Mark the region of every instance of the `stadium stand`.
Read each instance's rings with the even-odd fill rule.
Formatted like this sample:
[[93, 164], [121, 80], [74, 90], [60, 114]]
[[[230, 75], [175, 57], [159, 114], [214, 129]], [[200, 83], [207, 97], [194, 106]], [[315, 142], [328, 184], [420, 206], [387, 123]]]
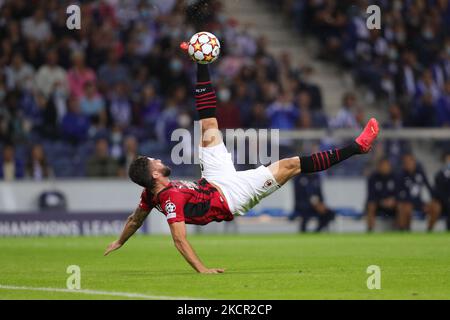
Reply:
[[[397, 130], [407, 127], [441, 128], [450, 126], [450, 1], [372, 1], [383, 9], [383, 30], [368, 31], [365, 25], [367, 1], [297, 0], [265, 0], [274, 16], [287, 16], [290, 28], [304, 39], [318, 39], [320, 54], [314, 60], [350, 73], [357, 85], [354, 91], [339, 90], [330, 94], [330, 86], [314, 80], [316, 63], [296, 65], [300, 58], [279, 50], [282, 46], [275, 41], [279, 34], [291, 35], [271, 26], [272, 37], [254, 34], [247, 25], [226, 12], [227, 2], [216, 0], [183, 1], [179, 0], [79, 1], [83, 17], [82, 30], [67, 30], [66, 23], [68, 1], [34, 1], [32, 6], [25, 0], [4, 0], [0, 6], [0, 176], [3, 180], [95, 177], [126, 177], [126, 170], [131, 158], [137, 154], [156, 155], [167, 163], [171, 163], [171, 132], [177, 128], [191, 129], [195, 116], [193, 101], [194, 65], [179, 51], [178, 44], [200, 29], [215, 33], [223, 43], [221, 56], [212, 69], [219, 102], [218, 115], [221, 128], [266, 128], [288, 130], [359, 128], [374, 110], [368, 109], [355, 91], [362, 88], [374, 96], [385, 128]], [[402, 155], [412, 151], [411, 142], [404, 139], [391, 139], [380, 142], [373, 156], [344, 163], [323, 174], [346, 177], [368, 175], [378, 159], [387, 156], [396, 170], [400, 169]], [[282, 145], [281, 156], [331, 148], [345, 141], [327, 137], [321, 140], [291, 140]], [[175, 176], [193, 177], [199, 173], [195, 164], [172, 167]], [[362, 212], [338, 207], [338, 215], [360, 219]], [[448, 141], [429, 144], [438, 148], [430, 155], [436, 159], [449, 146]], [[273, 210], [268, 215], [279, 216], [281, 211]], [[330, 95], [335, 111], [330, 112]], [[258, 10], [266, 10], [262, 4]]]

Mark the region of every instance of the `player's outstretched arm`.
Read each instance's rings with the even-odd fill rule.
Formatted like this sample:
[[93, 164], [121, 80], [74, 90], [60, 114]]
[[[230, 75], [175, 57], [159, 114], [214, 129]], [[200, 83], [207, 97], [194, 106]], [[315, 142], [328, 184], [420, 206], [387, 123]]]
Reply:
[[133, 214], [129, 216], [121, 235], [120, 235], [119, 239], [109, 244], [104, 254], [104, 256], [108, 255], [109, 253], [122, 247], [125, 242], [141, 227], [144, 221], [148, 215], [150, 211], [142, 209], [138, 207]]
[[184, 222], [177, 222], [170, 224], [170, 228], [175, 246], [178, 250], [192, 267], [195, 270], [200, 273], [223, 273], [225, 269], [220, 269], [216, 268], [210, 269], [206, 268], [201, 261], [186, 238], [186, 227]]

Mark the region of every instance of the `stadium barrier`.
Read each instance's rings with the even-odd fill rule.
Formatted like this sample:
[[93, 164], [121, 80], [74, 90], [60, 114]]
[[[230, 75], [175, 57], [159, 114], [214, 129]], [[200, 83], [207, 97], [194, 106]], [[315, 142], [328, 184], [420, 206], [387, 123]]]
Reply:
[[[102, 179], [61, 180], [42, 182], [23, 181], [0, 184], [0, 236], [35, 236], [42, 235], [53, 236], [94, 235], [117, 234], [121, 231], [124, 221], [138, 204], [141, 189], [126, 180], [112, 179], [108, 180]], [[297, 223], [289, 222], [286, 217], [292, 212], [294, 206], [293, 183], [288, 184], [264, 200], [251, 211], [247, 217], [239, 217], [230, 223], [212, 223], [204, 227], [188, 226], [188, 232], [223, 233], [231, 232], [248, 233], [273, 233], [296, 232], [298, 228]], [[323, 193], [328, 205], [340, 213], [331, 227], [332, 232], [365, 232], [365, 224], [362, 218], [366, 196], [366, 182], [364, 178], [347, 178], [325, 177], [323, 181]], [[39, 195], [50, 190], [58, 190], [67, 197], [67, 212], [57, 211], [53, 212], [39, 211]], [[155, 210], [149, 216], [141, 232], [155, 234], [169, 234], [169, 229], [163, 215]], [[416, 221], [416, 230], [424, 230], [424, 221]]]
[[[450, 128], [437, 128], [429, 129], [413, 128], [391, 129], [387, 129], [381, 128], [380, 134], [378, 140], [400, 139], [413, 140], [446, 140], [450, 141]], [[352, 139], [359, 134], [360, 131], [355, 129], [307, 129], [305, 130], [286, 130], [280, 131], [280, 138], [284, 138], [304, 140], [319, 140], [325, 137], [340, 139]]]

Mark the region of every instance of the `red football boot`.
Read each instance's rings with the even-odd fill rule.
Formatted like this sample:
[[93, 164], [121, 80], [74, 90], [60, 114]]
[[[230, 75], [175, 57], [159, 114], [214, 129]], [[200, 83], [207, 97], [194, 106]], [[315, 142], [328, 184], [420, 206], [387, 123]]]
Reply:
[[362, 153], [366, 153], [370, 151], [373, 143], [377, 137], [379, 133], [379, 126], [377, 121], [375, 118], [371, 118], [362, 132], [355, 140], [355, 141], [359, 146]]

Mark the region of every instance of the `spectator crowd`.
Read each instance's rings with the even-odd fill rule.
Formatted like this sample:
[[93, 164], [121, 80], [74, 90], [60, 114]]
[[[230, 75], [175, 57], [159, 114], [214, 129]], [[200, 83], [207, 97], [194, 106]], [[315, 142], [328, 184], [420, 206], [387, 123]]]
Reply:
[[[7, 0], [0, 2], [0, 147], [14, 159], [16, 167], [14, 177], [25, 177], [25, 158], [33, 158], [33, 149], [40, 149], [45, 156], [45, 165], [52, 168], [50, 176], [111, 176], [124, 175], [130, 156], [130, 140], [135, 153], [151, 154], [157, 152], [163, 160], [167, 160], [171, 146], [170, 135], [175, 128], [191, 128], [195, 116], [192, 94], [196, 66], [180, 52], [178, 45], [200, 29], [208, 30], [217, 35], [223, 44], [222, 56], [212, 69], [219, 101], [218, 116], [221, 128], [275, 128], [284, 129], [326, 127], [328, 122], [322, 110], [322, 100], [320, 88], [308, 80], [313, 71], [310, 67], [298, 68], [293, 66], [292, 58], [286, 53], [278, 60], [268, 52], [266, 39], [253, 37], [233, 19], [223, 15], [220, 1], [212, 0], [189, 1], [175, 0], [115, 0], [79, 1], [81, 12], [81, 30], [69, 30], [66, 25], [68, 1]], [[109, 164], [103, 173], [95, 169], [105, 162]]]
[[[450, 126], [450, 0], [375, 0], [371, 1], [363, 0], [266, 0], [272, 7], [282, 11], [289, 16], [295, 28], [301, 33], [310, 35], [318, 39], [321, 46], [318, 58], [333, 62], [351, 70], [356, 83], [364, 85], [374, 97], [400, 107], [405, 126], [424, 127], [435, 127]], [[377, 5], [380, 9], [381, 29], [369, 29], [366, 23], [369, 16], [366, 9], [371, 5]]]

